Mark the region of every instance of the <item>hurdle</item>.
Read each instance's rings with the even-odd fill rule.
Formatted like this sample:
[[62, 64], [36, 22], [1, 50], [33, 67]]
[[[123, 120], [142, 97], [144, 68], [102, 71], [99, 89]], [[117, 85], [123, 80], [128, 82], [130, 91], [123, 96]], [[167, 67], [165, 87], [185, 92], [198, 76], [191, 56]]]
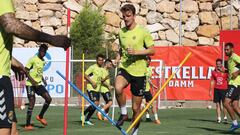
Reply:
[[167, 85], [169, 82], [175, 75], [185, 62], [188, 60], [192, 53], [190, 51], [185, 57], [178, 67], [171, 75], [163, 85], [154, 96], [152, 99], [143, 110], [134, 121], [129, 127], [126, 132], [129, 133], [129, 132], [133, 127], [141, 118], [142, 116], [151, 105], [155, 100], [161, 92]]
[[83, 96], [85, 100], [86, 100], [92, 105], [105, 117], [109, 120], [112, 124], [113, 125], [119, 129], [123, 135], [127, 135], [126, 131], [119, 126], [118, 127], [115, 121], [114, 121], [104, 112], [87, 97], [89, 96], [87, 96], [83, 93], [82, 92], [79, 88], [76, 88], [78, 87], [71, 82], [72, 81], [66, 80], [66, 78], [63, 74], [58, 71], [56, 71], [58, 75], [62, 77], [67, 83], [68, 81], [68, 85], [69, 83], [71, 87], [82, 96]]

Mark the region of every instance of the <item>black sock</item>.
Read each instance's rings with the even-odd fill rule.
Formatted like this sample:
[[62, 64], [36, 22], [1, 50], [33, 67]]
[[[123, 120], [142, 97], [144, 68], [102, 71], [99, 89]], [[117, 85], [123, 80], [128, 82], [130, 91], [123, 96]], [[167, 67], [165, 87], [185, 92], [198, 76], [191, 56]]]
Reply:
[[27, 114], [26, 126], [29, 126], [31, 123], [31, 119], [33, 108], [28, 108], [27, 113]]
[[49, 106], [49, 104], [45, 102], [39, 115], [40, 119], [42, 119], [45, 113]]
[[93, 108], [92, 107], [91, 105], [87, 107], [84, 111], [84, 115], [85, 115], [89, 112], [91, 112], [89, 111]]
[[89, 112], [87, 116], [86, 121], [89, 121], [91, 117], [94, 113], [96, 109], [92, 107], [92, 108]]

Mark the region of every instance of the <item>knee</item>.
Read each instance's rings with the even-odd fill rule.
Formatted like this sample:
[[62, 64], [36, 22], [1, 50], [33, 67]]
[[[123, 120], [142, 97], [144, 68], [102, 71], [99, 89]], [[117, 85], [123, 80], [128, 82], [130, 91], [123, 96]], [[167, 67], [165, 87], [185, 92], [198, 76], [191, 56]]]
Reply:
[[110, 106], [113, 104], [112, 100], [111, 102], [110, 100], [107, 104]]
[[135, 114], [140, 112], [140, 108], [138, 107], [132, 107], [133, 113], [135, 113]]
[[52, 102], [52, 98], [50, 97], [45, 100], [46, 102], [46, 103], [50, 104]]

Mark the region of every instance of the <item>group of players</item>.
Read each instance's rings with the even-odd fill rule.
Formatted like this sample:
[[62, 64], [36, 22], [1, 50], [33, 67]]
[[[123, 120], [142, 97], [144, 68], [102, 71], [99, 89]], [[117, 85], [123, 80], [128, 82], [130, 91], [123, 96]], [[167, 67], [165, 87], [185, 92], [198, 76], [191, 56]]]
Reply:
[[228, 58], [227, 63], [227, 68], [224, 67], [221, 59], [217, 59], [216, 62], [216, 67], [214, 71], [212, 73], [210, 91], [210, 97], [212, 94], [212, 90], [214, 86], [214, 96], [213, 100], [215, 104], [216, 102], [217, 122], [220, 123], [221, 121], [221, 103], [223, 103], [224, 107], [223, 111], [224, 113], [224, 123], [227, 123], [227, 115], [226, 111], [228, 112], [232, 120], [232, 124], [229, 130], [230, 131], [234, 131], [239, 128], [240, 128], [240, 126], [237, 121], [235, 114], [239, 116], [240, 117], [239, 99], [240, 93], [240, 69], [239, 71], [240, 57], [235, 53], [234, 52], [234, 44], [229, 42], [225, 44], [225, 53]]

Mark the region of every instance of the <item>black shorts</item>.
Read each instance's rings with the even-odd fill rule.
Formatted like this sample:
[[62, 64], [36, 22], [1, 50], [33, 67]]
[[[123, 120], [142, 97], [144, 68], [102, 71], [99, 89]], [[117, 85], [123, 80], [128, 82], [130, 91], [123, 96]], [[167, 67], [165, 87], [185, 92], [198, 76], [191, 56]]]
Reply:
[[96, 102], [94, 101], [99, 101], [100, 99], [100, 93], [99, 92], [87, 90], [88, 95], [91, 101]]
[[17, 122], [14, 107], [14, 100], [13, 89], [11, 81], [9, 77], [5, 76], [0, 76], [0, 128], [11, 128], [12, 126], [12, 122]]
[[222, 101], [223, 103], [225, 98], [226, 92], [226, 90], [222, 90], [218, 89], [215, 88], [214, 91], [214, 95], [213, 102], [216, 103], [220, 103]]
[[117, 75], [123, 76], [128, 82], [129, 83], [131, 84], [131, 93], [135, 96], [143, 96], [143, 93], [145, 89], [146, 85], [146, 76], [138, 77], [133, 76], [131, 75], [125, 70], [121, 68], [118, 70], [118, 74]]
[[147, 102], [151, 101], [153, 97], [150, 91], [146, 91], [143, 93], [143, 97], [146, 101]]
[[230, 85], [229, 84], [228, 89], [226, 93], [226, 96], [224, 97], [229, 98], [232, 100], [239, 100], [240, 92], [240, 86], [235, 87], [234, 85]]
[[38, 85], [40, 86], [26, 86], [27, 94], [28, 97], [35, 97], [35, 93], [40, 96], [47, 92], [48, 92], [44, 86], [42, 85]]
[[110, 101], [112, 101], [112, 97], [110, 92], [105, 92], [107, 93], [101, 93], [101, 95], [102, 95], [104, 100], [106, 103], [106, 104]]

